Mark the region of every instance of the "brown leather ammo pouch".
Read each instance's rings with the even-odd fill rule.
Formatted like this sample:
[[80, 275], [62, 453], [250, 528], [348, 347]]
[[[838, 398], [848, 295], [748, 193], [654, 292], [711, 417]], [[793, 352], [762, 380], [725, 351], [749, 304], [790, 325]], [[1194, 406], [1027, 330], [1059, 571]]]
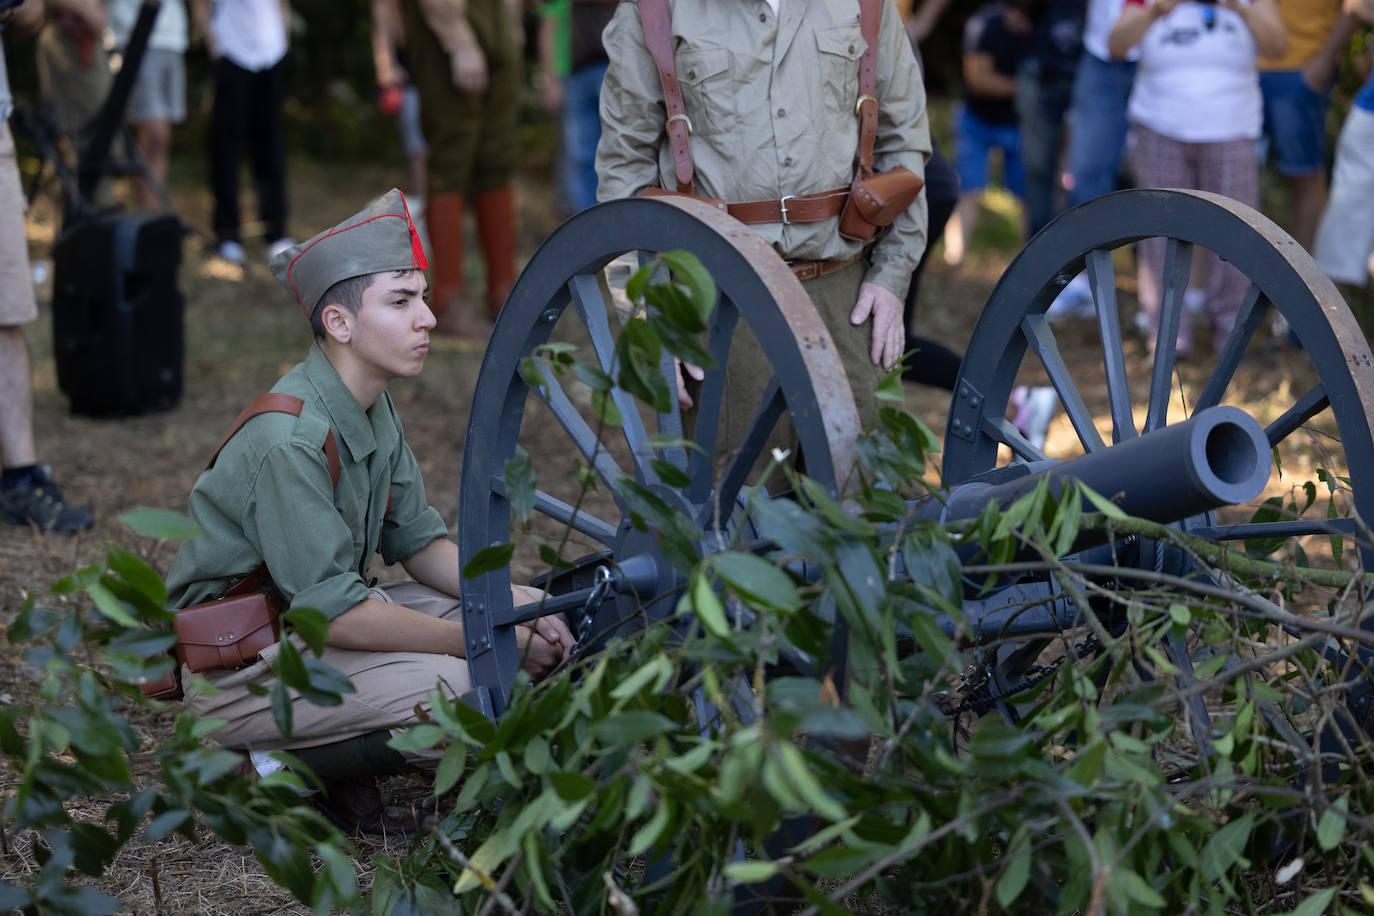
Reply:
[[904, 167], [899, 166], [888, 171], [872, 174], [868, 178], [856, 179], [852, 184], [841, 214], [838, 229], [840, 235], [851, 240], [866, 242], [871, 241], [879, 230], [889, 225], [914, 202], [924, 184], [923, 179]]
[[173, 625], [178, 639], [176, 650], [178, 660], [194, 673], [210, 670], [233, 670], [253, 663], [265, 649], [275, 644], [279, 638], [280, 599], [275, 591], [252, 591], [196, 605], [178, 611]]

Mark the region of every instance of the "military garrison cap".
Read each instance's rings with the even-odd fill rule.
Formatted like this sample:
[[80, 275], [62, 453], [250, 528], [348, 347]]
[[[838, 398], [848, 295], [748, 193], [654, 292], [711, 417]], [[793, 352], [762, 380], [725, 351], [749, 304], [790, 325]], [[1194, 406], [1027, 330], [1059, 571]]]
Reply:
[[393, 188], [356, 214], [306, 241], [276, 255], [270, 260], [269, 267], [276, 278], [297, 301], [308, 320], [312, 318], [324, 294], [336, 283], [353, 277], [397, 270], [427, 269], [428, 263], [404, 196], [399, 190]]

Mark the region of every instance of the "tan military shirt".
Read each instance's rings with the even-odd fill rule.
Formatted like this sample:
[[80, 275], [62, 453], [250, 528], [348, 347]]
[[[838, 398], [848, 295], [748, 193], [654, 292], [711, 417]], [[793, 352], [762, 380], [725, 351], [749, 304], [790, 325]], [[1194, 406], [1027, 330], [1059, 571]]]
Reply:
[[[734, 202], [800, 195], [848, 186], [854, 177], [858, 138], [859, 63], [864, 47], [856, 0], [782, 0], [776, 15], [765, 0], [669, 0], [678, 78], [694, 130], [691, 140], [697, 193]], [[596, 157], [599, 201], [634, 196], [653, 185], [676, 188], [661, 81], [645, 42], [636, 2], [623, 0], [602, 39], [611, 59], [601, 93], [602, 134]], [[883, 0], [876, 58], [879, 112], [874, 169], [881, 171], [900, 165], [921, 176], [931, 148], [922, 78], [892, 0]], [[904, 299], [911, 274], [926, 246], [926, 205], [924, 193], [873, 249], [867, 277]], [[820, 260], [853, 256], [862, 245], [839, 236], [835, 217], [825, 222], [751, 225], [787, 260]]]

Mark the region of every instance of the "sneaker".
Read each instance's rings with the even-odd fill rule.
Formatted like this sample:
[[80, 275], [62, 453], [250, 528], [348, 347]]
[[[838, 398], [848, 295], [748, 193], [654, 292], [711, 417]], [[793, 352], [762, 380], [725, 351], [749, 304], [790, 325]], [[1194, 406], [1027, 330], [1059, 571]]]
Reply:
[[35, 465], [25, 476], [0, 482], [0, 515], [7, 523], [17, 525], [31, 525], [45, 531], [68, 533], [92, 527], [94, 520], [90, 513], [68, 504], [51, 478], [51, 469], [45, 465]]
[[221, 241], [216, 250], [217, 255], [222, 259], [237, 266], [243, 266], [245, 262], [245, 256], [243, 247], [239, 242], [231, 240]]
[[287, 237], [281, 237], [269, 243], [266, 248], [267, 258], [269, 262], [280, 253], [288, 250], [297, 244], [294, 239]]
[[1019, 386], [1012, 391], [1011, 404], [1018, 409], [1012, 424], [1032, 446], [1041, 450], [1045, 443], [1049, 424], [1054, 414], [1058, 398], [1054, 388], [1047, 386], [1033, 387]]

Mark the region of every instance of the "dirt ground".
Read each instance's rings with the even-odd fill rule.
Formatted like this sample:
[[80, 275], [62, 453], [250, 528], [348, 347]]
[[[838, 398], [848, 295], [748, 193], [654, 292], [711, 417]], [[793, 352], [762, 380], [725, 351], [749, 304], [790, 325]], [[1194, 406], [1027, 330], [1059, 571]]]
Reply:
[[[39, 292], [45, 310], [28, 335], [34, 368], [36, 426], [41, 460], [51, 463], [69, 500], [95, 513], [95, 529], [73, 536], [45, 535], [17, 527], [0, 527], [0, 620], [6, 620], [28, 594], [43, 602], [63, 601], [47, 590], [61, 575], [102, 558], [106, 545], [114, 542], [147, 558], [158, 570], [166, 571], [177, 546], [138, 537], [118, 520], [121, 514], [138, 506], [184, 509], [187, 493], [212, 450], [240, 408], [300, 359], [309, 343], [308, 327], [266, 269], [260, 243], [248, 243], [249, 266], [242, 271], [208, 256], [203, 237], [188, 236], [180, 285], [186, 297], [185, 392], [180, 404], [169, 412], [120, 420], [98, 420], [71, 415], [58, 383], [52, 355], [49, 274]], [[249, 853], [208, 839], [196, 844], [173, 841], [129, 848], [101, 887], [124, 900], [132, 913], [298, 912], [288, 896], [267, 881]], [[422, 466], [431, 499], [455, 531], [464, 432], [482, 356], [479, 344], [436, 337], [423, 376], [392, 386], [408, 438]], [[923, 292], [918, 332], [962, 351], [980, 309], [1007, 260], [1005, 252], [973, 250], [957, 270], [933, 258]], [[399, 168], [293, 162], [290, 177], [291, 232], [302, 238], [352, 212], [403, 178]], [[519, 184], [520, 256], [527, 259], [554, 224], [546, 175], [531, 173]], [[52, 194], [38, 198], [29, 218], [31, 253], [36, 263], [47, 265], [58, 219]], [[204, 182], [174, 179], [172, 192], [182, 219], [195, 228], [209, 225], [210, 197]], [[908, 385], [908, 407], [943, 434], [948, 393]], [[14, 702], [31, 690], [31, 682], [9, 649], [8, 664], [0, 665], [0, 702]], [[1285, 386], [1304, 391], [1302, 368], [1280, 378], [1256, 371], [1252, 390], [1264, 400]], [[0, 874], [17, 875], [33, 867], [32, 859], [12, 837], [9, 854], [0, 855]], [[1051, 451], [1073, 436], [1062, 416], [1051, 429]], [[1087, 347], [1064, 354], [1090, 371], [1098, 353]], [[1128, 354], [1133, 372], [1143, 369], [1143, 347], [1132, 338]], [[152, 742], [166, 724], [143, 717], [138, 723]], [[475, 292], [481, 274], [474, 248], [469, 275]], [[152, 873], [160, 877], [161, 898], [153, 899]], [[1089, 334], [1090, 328], [1066, 333], [1066, 340]], [[567, 449], [561, 436], [549, 447]], [[366, 882], [366, 855], [358, 859]]]

